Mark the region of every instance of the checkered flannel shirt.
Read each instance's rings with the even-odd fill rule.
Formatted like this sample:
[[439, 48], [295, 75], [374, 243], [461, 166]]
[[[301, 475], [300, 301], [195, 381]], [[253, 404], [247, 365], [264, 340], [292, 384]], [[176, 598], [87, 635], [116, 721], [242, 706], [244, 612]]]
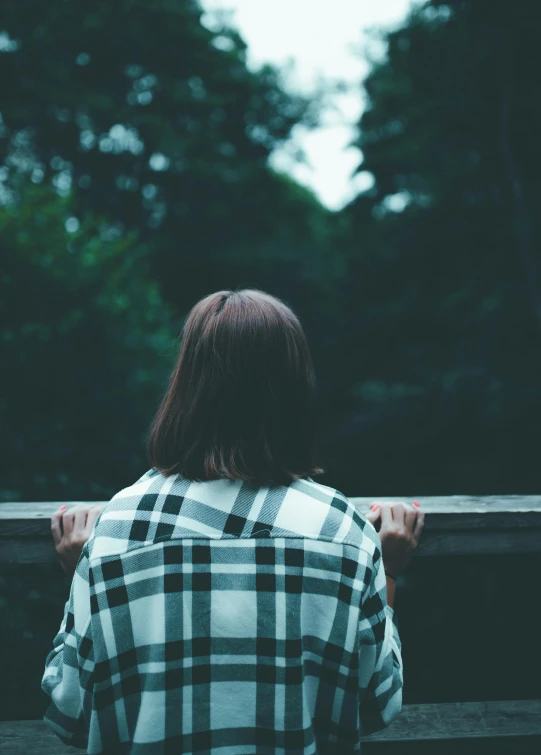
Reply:
[[286, 487], [254, 488], [239, 481], [192, 482], [177, 475], [166, 477], [152, 469], [133, 485], [119, 492], [103, 509], [78, 562], [60, 629], [47, 660], [41, 688], [52, 698], [44, 719], [63, 741], [97, 755], [178, 755], [182, 754], [229, 755], [334, 755], [360, 752], [360, 737], [389, 724], [401, 712], [402, 668], [399, 637], [386, 598], [386, 586], [378, 535], [341, 493], [306, 479]]

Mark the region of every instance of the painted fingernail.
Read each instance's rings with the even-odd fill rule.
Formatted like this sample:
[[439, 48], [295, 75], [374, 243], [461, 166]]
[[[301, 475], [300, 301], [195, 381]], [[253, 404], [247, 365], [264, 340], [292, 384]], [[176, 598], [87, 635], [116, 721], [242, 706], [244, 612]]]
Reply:
[[371, 511], [375, 511], [379, 509], [380, 508], [379, 504], [376, 504], [372, 506]]
[[413, 501], [413, 505], [416, 507], [420, 507], [420, 503], [419, 505], [418, 501], [414, 500], [416, 501]]
[[66, 505], [62, 505], [60, 508], [60, 510], [64, 510], [68, 507]]

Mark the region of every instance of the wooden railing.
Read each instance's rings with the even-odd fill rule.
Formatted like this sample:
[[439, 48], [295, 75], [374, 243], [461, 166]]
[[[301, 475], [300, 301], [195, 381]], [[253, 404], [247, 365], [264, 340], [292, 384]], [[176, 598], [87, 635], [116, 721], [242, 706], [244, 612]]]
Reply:
[[[417, 557], [528, 553], [541, 553], [541, 496], [522, 496], [480, 497], [453, 496], [417, 498], [427, 515], [422, 541], [416, 553]], [[62, 504], [55, 502], [27, 503], [0, 503], [0, 563], [28, 563], [39, 564], [56, 562], [57, 558], [53, 546], [50, 531], [50, 515]], [[375, 499], [371, 498], [351, 498], [359, 510], [366, 512]], [[81, 502], [66, 502], [67, 506], [76, 505]]]
[[[456, 755], [521, 755], [541, 752], [541, 700], [406, 705], [399, 719], [385, 730], [365, 739], [362, 752], [368, 755]], [[417, 497], [427, 515], [422, 540], [415, 557], [541, 553], [541, 496], [522, 496], [478, 497]], [[51, 563], [57, 560], [50, 533], [50, 516], [60, 503], [0, 503], [0, 563], [23, 564], [38, 564]], [[62, 745], [41, 721], [12, 721], [0, 723], [0, 754], [12, 755], [65, 755], [82, 751]], [[366, 512], [375, 499], [352, 498], [359, 511]]]

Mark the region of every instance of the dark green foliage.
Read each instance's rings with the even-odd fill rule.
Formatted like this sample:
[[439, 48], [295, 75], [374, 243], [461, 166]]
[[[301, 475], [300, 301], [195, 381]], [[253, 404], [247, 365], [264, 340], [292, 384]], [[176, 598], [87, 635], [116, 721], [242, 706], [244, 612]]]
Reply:
[[[246, 68], [244, 42], [228, 27], [210, 31], [200, 23], [201, 10], [193, 0], [131, 0], [92, 3], [57, 0], [43, 4], [26, 0], [3, 9], [0, 24], [8, 31], [12, 49], [0, 56], [0, 98], [4, 126], [0, 140], [0, 156], [18, 170], [24, 164], [38, 180], [52, 179], [59, 187], [76, 186], [76, 214], [99, 212], [127, 229], [135, 228], [152, 242], [152, 266], [167, 299], [181, 312], [226, 278], [253, 277], [250, 268], [274, 258], [284, 239], [287, 245], [280, 258], [301, 262], [293, 242], [306, 236], [303, 215], [319, 212], [317, 203], [268, 170], [266, 162], [271, 150], [288, 136], [295, 123], [312, 119], [314, 107], [282, 90], [278, 73], [268, 66], [255, 75]], [[282, 225], [270, 256], [265, 246], [278, 225]], [[248, 265], [248, 273], [227, 274], [231, 264]]]
[[0, 281], [0, 342], [3, 360], [0, 380], [1, 416], [2, 500], [78, 500], [107, 498], [145, 467], [142, 440], [157, 400], [157, 386], [164, 386], [173, 355], [172, 319], [162, 301], [156, 284], [149, 280], [143, 250], [130, 235], [116, 239], [110, 225], [94, 221], [90, 215], [78, 232], [69, 235], [64, 229], [65, 220], [71, 216], [69, 202], [56, 196], [49, 188], [26, 188], [11, 206], [0, 209], [0, 247], [2, 262]]
[[[27, 265], [37, 225], [27, 188], [16, 188], [21, 173], [70, 197], [70, 210], [87, 228], [97, 216], [117, 253], [106, 265], [123, 269], [127, 288], [135, 285], [130, 270], [139, 270], [141, 284], [154, 278], [178, 325], [195, 299], [223, 287], [259, 286], [286, 299], [301, 314], [311, 340], [320, 381], [323, 462], [329, 469], [327, 480], [352, 493], [528, 492], [538, 485], [535, 436], [541, 415], [541, 283], [537, 202], [539, 192], [537, 132], [541, 121], [536, 44], [541, 14], [536, 2], [428, 2], [388, 39], [388, 56], [367, 77], [368, 108], [360, 123], [361, 168], [373, 172], [376, 186], [339, 215], [326, 212], [309, 192], [268, 168], [268, 156], [299, 121], [308, 122], [318, 108], [288, 94], [271, 67], [254, 74], [246, 67], [244, 42], [224, 25], [206, 29], [197, 3], [131, 0], [119, 3], [29, 2], [5, 6], [0, 25], [6, 30], [0, 55], [1, 153], [4, 187], [15, 187], [19, 197], [4, 217], [22, 225], [16, 243], [6, 231], [3, 247], [19, 266]], [[109, 303], [100, 312], [108, 327], [86, 324], [86, 348], [77, 353], [68, 335], [50, 335], [49, 347], [71, 361], [54, 422], [72, 418], [92, 361], [95, 385], [108, 386], [88, 406], [89, 417], [111, 417], [109, 406], [116, 405], [115, 431], [140, 442], [160, 393], [171, 355], [161, 361], [154, 351], [128, 356], [132, 324]], [[32, 407], [8, 422], [3, 442], [9, 459], [21, 437], [29, 455], [42, 458], [41, 443], [27, 438], [53, 432], [50, 418], [30, 403], [34, 355], [19, 338], [17, 348], [26, 380], [13, 383], [25, 398], [8, 404]], [[78, 483], [90, 498], [96, 495], [91, 469], [111, 456], [107, 447], [88, 449], [76, 466], [66, 462], [66, 445], [79, 445], [86, 436], [67, 423], [63, 442], [50, 442], [46, 466], [55, 480], [67, 474], [66, 496]], [[133, 385], [134, 366], [152, 373], [143, 402], [112, 386]], [[70, 256], [54, 250], [54, 285], [60, 289], [71, 281]], [[48, 481], [35, 488], [27, 475], [24, 490], [13, 482], [4, 485], [7, 495], [58, 495]], [[78, 306], [94, 300], [96, 282], [81, 272], [76, 297]], [[30, 284], [17, 294], [19, 309], [30, 314], [35, 303]], [[113, 311], [118, 320], [116, 349], [104, 343]], [[58, 329], [71, 322], [70, 304], [54, 311]], [[52, 273], [35, 261], [36, 287]], [[135, 305], [128, 310], [137, 322], [145, 322], [146, 313]], [[397, 193], [408, 206], [401, 212], [392, 212]], [[36, 327], [47, 330], [52, 312], [48, 309]], [[51, 393], [51, 371], [43, 373], [43, 391]], [[66, 210], [59, 207], [57, 222], [62, 224]], [[142, 460], [130, 445], [127, 457]], [[139, 410], [126, 411], [131, 400]]]
[[[288, 136], [295, 122], [309, 121], [315, 106], [282, 90], [278, 74], [268, 66], [256, 75], [246, 68], [244, 43], [234, 31], [223, 27], [212, 33], [201, 24], [198, 3], [160, 0], [90, 3], [55, 0], [45, 5], [28, 1], [3, 7], [1, 16], [0, 89], [0, 156], [6, 208], [2, 212], [4, 328], [3, 359], [7, 367], [0, 441], [8, 473], [2, 477], [2, 498], [108, 498], [144, 468], [143, 437], [165, 384], [178, 327], [190, 306], [201, 296], [223, 287], [259, 286], [298, 304], [300, 312], [309, 316], [328, 290], [334, 263], [328, 242], [328, 215], [311, 193], [267, 168], [267, 158], [274, 146]], [[80, 220], [83, 229], [68, 244], [63, 221], [70, 215]], [[32, 189], [32, 184], [54, 186], [58, 195]], [[174, 329], [165, 314], [164, 299], [174, 312]]]
[[[402, 28], [388, 36], [388, 59], [375, 66], [365, 83], [369, 107], [361, 119], [359, 143], [364, 159], [361, 169], [374, 173], [375, 187], [345, 210], [351, 224], [345, 243], [349, 250], [346, 326], [335, 345], [337, 355], [357, 350], [359, 359], [347, 361], [343, 387], [350, 395], [340, 427], [350, 435], [352, 452], [343, 458], [339, 478], [346, 474], [350, 491], [355, 484], [346, 467], [366, 472], [360, 489], [372, 493], [531, 492], [540, 488], [537, 435], [541, 412], [541, 236], [538, 218], [540, 153], [536, 135], [541, 127], [541, 99], [537, 88], [541, 62], [536, 40], [541, 30], [541, 6], [529, 0], [513, 3], [475, 1], [425, 4]], [[408, 204], [402, 212], [392, 212], [395, 193]]]

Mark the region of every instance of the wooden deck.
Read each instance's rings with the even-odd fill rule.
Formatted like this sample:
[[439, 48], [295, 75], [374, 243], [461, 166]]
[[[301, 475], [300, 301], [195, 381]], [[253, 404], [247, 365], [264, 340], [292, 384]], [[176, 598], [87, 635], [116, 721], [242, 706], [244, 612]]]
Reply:
[[[532, 755], [541, 752], [541, 700], [535, 701], [519, 701], [455, 703], [405, 706], [400, 718], [383, 731], [364, 739], [362, 755], [455, 755]], [[5, 755], [74, 755], [83, 751], [62, 744], [42, 721], [16, 721], [12, 722], [0, 722], [0, 754]]]

